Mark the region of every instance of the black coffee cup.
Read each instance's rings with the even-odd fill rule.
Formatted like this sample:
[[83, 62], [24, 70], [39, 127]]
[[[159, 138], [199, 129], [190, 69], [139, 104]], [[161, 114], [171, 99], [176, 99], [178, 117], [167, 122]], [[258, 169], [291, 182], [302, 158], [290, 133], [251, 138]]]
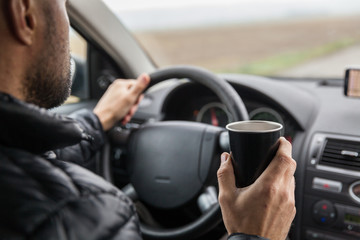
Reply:
[[261, 174], [269, 164], [275, 155], [279, 146], [279, 139], [281, 135], [283, 127], [281, 124], [274, 122], [253, 120], [255, 121], [246, 121], [234, 122], [227, 125], [226, 128], [229, 132], [231, 156], [236, 180], [236, 187], [245, 187], [251, 185]]

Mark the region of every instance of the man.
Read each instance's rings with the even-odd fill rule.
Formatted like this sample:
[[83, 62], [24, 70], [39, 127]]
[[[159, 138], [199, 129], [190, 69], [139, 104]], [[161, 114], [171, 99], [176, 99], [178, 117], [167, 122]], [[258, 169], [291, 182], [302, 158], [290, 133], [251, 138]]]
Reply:
[[[115, 187], [93, 174], [75, 164], [84, 165], [91, 155], [103, 145], [104, 131], [109, 130], [117, 121], [128, 122], [136, 110], [142, 92], [151, 80], [145, 73], [136, 80], [117, 80], [111, 85], [92, 112], [84, 110], [73, 114], [77, 121], [47, 112], [42, 108], [51, 108], [59, 105], [69, 96], [70, 82], [70, 59], [68, 37], [69, 23], [66, 11], [66, 0], [0, 0], [0, 177], [0, 239], [141, 239], [138, 221], [134, 207], [128, 198]], [[285, 239], [291, 223], [295, 215], [294, 196], [294, 173], [296, 166], [295, 162], [291, 157], [291, 145], [284, 139], [280, 139], [280, 146], [277, 154], [270, 165], [254, 184], [244, 189], [237, 189], [235, 185], [233, 169], [227, 153], [222, 154], [218, 175], [220, 192], [219, 197], [224, 222], [231, 239]]]

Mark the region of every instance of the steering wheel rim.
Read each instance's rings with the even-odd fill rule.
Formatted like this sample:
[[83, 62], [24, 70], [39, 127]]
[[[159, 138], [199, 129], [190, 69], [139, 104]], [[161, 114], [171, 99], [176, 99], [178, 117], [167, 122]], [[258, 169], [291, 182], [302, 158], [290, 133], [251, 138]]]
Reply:
[[[160, 69], [150, 74], [151, 82], [150, 87], [160, 82], [170, 79], [183, 79], [185, 78], [205, 86], [215, 93], [226, 107], [236, 121], [248, 119], [247, 111], [243, 102], [238, 94], [229, 83], [210, 72], [204, 69], [196, 67], [183, 65], [181, 66], [176, 66]], [[173, 229], [157, 229], [146, 225], [140, 222], [140, 226], [143, 236], [147, 239], [188, 239], [193, 238], [202, 234], [216, 226], [221, 220], [221, 212], [219, 204], [217, 202], [212, 208], [202, 215], [196, 220], [184, 226]], [[107, 168], [107, 172], [111, 169]]]

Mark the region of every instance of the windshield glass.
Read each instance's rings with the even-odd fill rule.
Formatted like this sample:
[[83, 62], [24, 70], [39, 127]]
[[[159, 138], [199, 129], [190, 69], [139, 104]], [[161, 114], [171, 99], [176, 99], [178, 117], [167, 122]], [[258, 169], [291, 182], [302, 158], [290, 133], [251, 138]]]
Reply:
[[183, 0], [179, 1], [163, 0], [103, 0], [131, 32], [159, 67], [177, 64], [189, 64], [204, 67], [217, 73], [241, 73], [280, 77], [333, 78], [343, 78], [346, 66], [360, 64], [360, 0], [354, 0], [209, 0]]

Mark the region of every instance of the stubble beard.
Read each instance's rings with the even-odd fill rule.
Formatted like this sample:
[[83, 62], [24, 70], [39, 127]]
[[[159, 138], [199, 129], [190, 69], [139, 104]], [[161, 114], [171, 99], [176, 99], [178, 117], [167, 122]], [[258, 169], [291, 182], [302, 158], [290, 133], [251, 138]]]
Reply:
[[50, 109], [60, 105], [69, 97], [71, 90], [71, 77], [70, 62], [69, 39], [65, 36], [57, 36], [55, 26], [56, 28], [56, 23], [50, 23], [54, 20], [50, 20], [45, 36], [45, 45], [37, 60], [32, 65], [28, 72], [23, 88], [23, 92], [25, 97], [25, 101], [36, 105], [40, 107]]

